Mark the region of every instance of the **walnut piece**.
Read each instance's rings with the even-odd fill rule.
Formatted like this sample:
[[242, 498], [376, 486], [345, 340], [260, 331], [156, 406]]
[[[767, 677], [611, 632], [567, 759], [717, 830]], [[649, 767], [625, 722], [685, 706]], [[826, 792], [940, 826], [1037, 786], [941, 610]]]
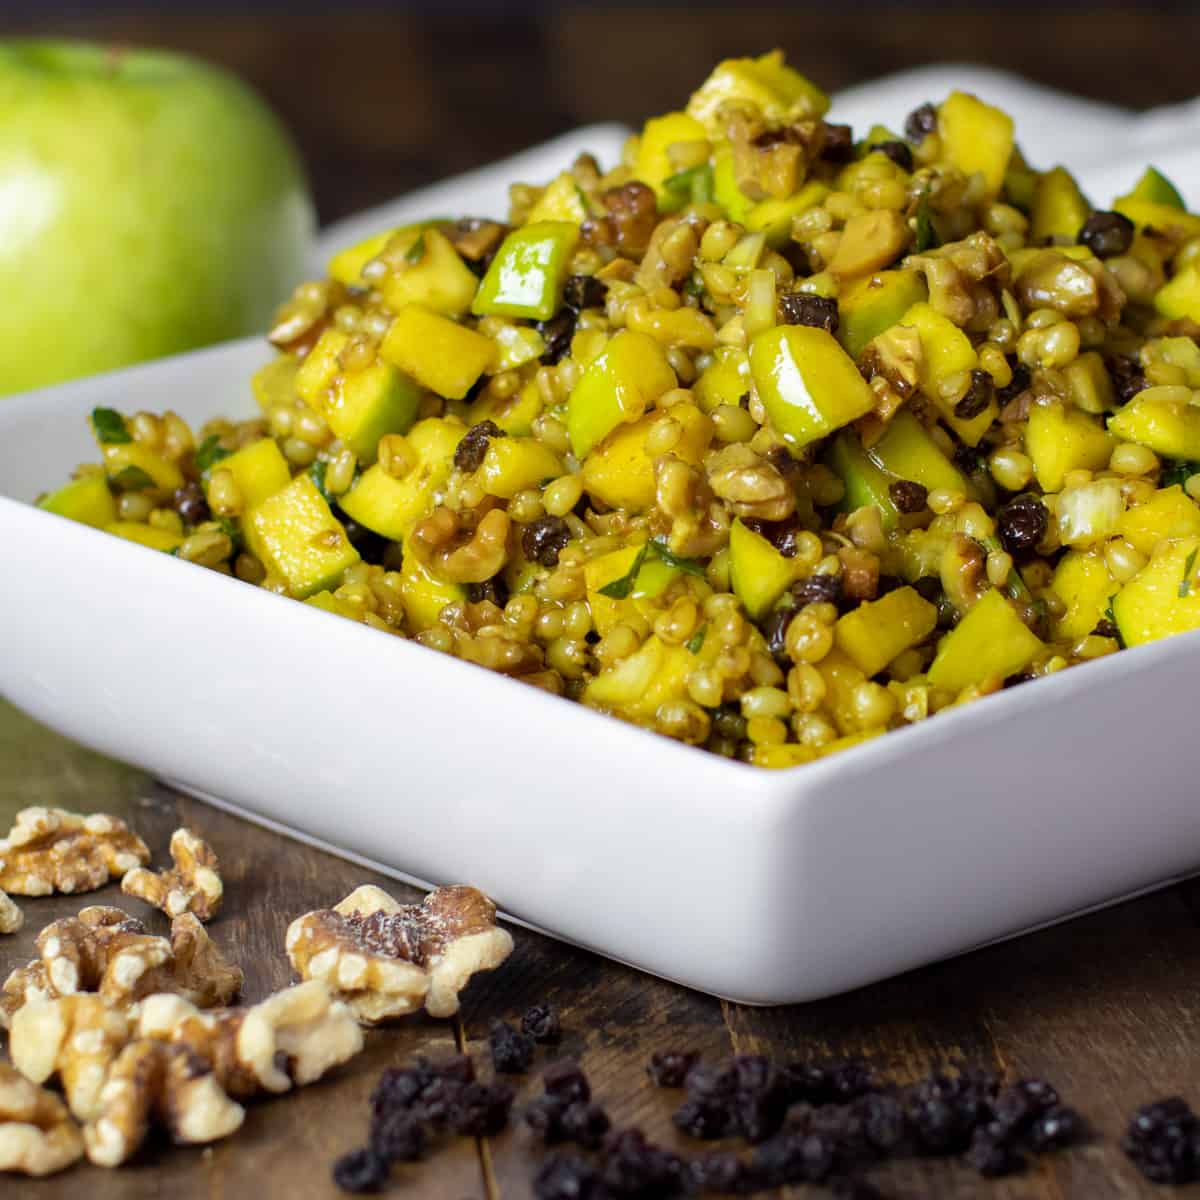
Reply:
[[65, 1169], [81, 1157], [84, 1147], [79, 1131], [60, 1098], [27, 1079], [6, 1063], [0, 1062], [0, 1170], [42, 1176]]
[[138, 1035], [181, 1044], [210, 1062], [219, 1083], [230, 1096], [241, 1100], [263, 1092], [280, 1093], [316, 1081], [329, 1070], [355, 1056], [363, 1047], [363, 1034], [350, 1007], [333, 997], [325, 983], [313, 980], [290, 987], [249, 1008], [201, 1011], [177, 995], [164, 994], [148, 997], [138, 1006], [136, 1024]]
[[170, 852], [174, 865], [172, 869], [157, 873], [142, 867], [137, 867], [127, 873], [122, 880], [121, 887], [124, 894], [140, 899], [158, 908], [172, 918], [189, 912], [202, 922], [208, 922], [214, 918], [222, 904], [223, 890], [217, 857], [209, 845], [190, 829], [180, 828], [175, 831], [170, 840]]
[[[17, 932], [24, 925], [24, 915], [22, 911], [3, 890], [0, 890], [0, 934], [9, 934]], [[4, 864], [0, 863], [0, 871]]]
[[373, 1024], [424, 1008], [435, 1017], [450, 1016], [459, 1009], [458, 995], [475, 972], [497, 968], [512, 952], [512, 936], [496, 926], [496, 909], [491, 900], [475, 888], [463, 886], [437, 888], [418, 905], [403, 905], [378, 887], [364, 884], [330, 910], [317, 910], [295, 919], [287, 931], [286, 947], [293, 966], [303, 979], [319, 979], [350, 1006], [363, 1023]]
[[149, 849], [120, 819], [104, 814], [80, 815], [57, 809], [30, 807], [18, 812], [15, 825], [6, 838], [0, 840], [0, 888], [17, 895], [34, 896], [92, 891], [149, 860]]
[[36, 940], [40, 958], [12, 972], [0, 990], [0, 1025], [6, 1026], [25, 1003], [83, 992], [96, 992], [118, 1008], [154, 992], [176, 992], [205, 1008], [227, 1003], [238, 993], [243, 980], [242, 971], [225, 959], [192, 913], [186, 913], [173, 921], [170, 940], [147, 933], [143, 924], [120, 909], [104, 906], [88, 906], [75, 917], [58, 920], [45, 927]]
[[192, 1053], [186, 1045], [140, 1038], [127, 1044], [114, 1062], [99, 1096], [98, 1114], [85, 1125], [83, 1133], [88, 1158], [97, 1165], [114, 1167], [128, 1160], [141, 1144], [154, 1120], [161, 1122], [176, 1143], [194, 1144], [212, 1142], [233, 1133], [243, 1123], [245, 1111], [222, 1090], [208, 1061]]
[[10, 1029], [9, 1050], [13, 1063], [26, 1078], [41, 1085], [57, 1073], [72, 1114], [82, 1121], [91, 1120], [100, 1110], [100, 1094], [113, 1064], [130, 1038], [131, 1028], [129, 1017], [94, 994], [76, 994], [27, 1004], [14, 1015]]

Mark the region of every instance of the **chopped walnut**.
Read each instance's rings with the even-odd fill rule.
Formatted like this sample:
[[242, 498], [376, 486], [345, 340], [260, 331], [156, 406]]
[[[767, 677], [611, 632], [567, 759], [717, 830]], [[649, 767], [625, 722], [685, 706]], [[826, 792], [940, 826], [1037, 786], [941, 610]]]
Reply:
[[773, 521], [785, 519], [795, 511], [796, 497], [792, 487], [773, 464], [743, 443], [735, 443], [711, 455], [705, 465], [709, 484], [714, 494], [728, 502], [733, 512], [739, 516]]
[[191, 830], [181, 827], [173, 833], [170, 842], [170, 852], [174, 865], [172, 869], [156, 873], [141, 867], [129, 871], [122, 880], [121, 887], [125, 894], [142, 900], [160, 909], [172, 919], [188, 911], [202, 922], [210, 921], [217, 913], [222, 903], [223, 889], [217, 858], [210, 846]]
[[458, 995], [474, 972], [497, 968], [512, 951], [512, 936], [496, 926], [496, 906], [479, 890], [465, 886], [437, 888], [418, 905], [403, 905], [376, 886], [363, 885], [330, 910], [313, 911], [295, 920], [288, 929], [286, 944], [290, 960], [302, 978], [323, 980], [369, 1025], [422, 1008], [435, 1017], [450, 1016], [459, 1009]]
[[149, 861], [149, 849], [120, 819], [103, 814], [80, 815], [57, 809], [30, 807], [18, 812], [15, 825], [6, 838], [0, 841], [0, 888], [17, 895], [36, 896], [97, 890], [113, 878]]
[[84, 1147], [79, 1131], [60, 1098], [22, 1076], [17, 1070], [0, 1061], [0, 1170], [35, 1176], [45, 1176], [64, 1169], [82, 1157]]
[[0, 993], [0, 1025], [7, 1025], [24, 1003], [82, 992], [96, 992], [115, 1005], [128, 1004], [153, 992], [174, 991], [205, 1007], [228, 1003], [241, 988], [242, 971], [226, 961], [192, 913], [185, 914], [173, 921], [170, 940], [146, 932], [144, 925], [120, 909], [92, 905], [81, 910], [77, 917], [55, 921], [42, 930], [37, 941], [40, 958], [11, 972]]
[[1010, 282], [1011, 268], [1007, 257], [996, 242], [984, 232], [977, 232], [960, 241], [905, 259], [904, 266], [923, 272], [929, 289], [930, 303], [936, 310], [961, 327], [984, 331], [999, 314], [999, 292]]
[[24, 915], [22, 911], [3, 890], [0, 890], [0, 934], [7, 934], [14, 933], [22, 927], [24, 922]]
[[223, 1091], [208, 1061], [192, 1053], [186, 1045], [141, 1038], [128, 1044], [117, 1058], [100, 1093], [98, 1114], [83, 1128], [87, 1157], [98, 1166], [117, 1166], [128, 1160], [144, 1141], [153, 1119], [160, 1120], [176, 1143], [195, 1144], [215, 1141], [234, 1132], [244, 1122], [244, 1109]]
[[202, 1011], [177, 995], [164, 994], [148, 997], [139, 1005], [136, 1022], [138, 1035], [181, 1044], [210, 1062], [222, 1088], [235, 1099], [244, 1099], [263, 1092], [278, 1093], [316, 1081], [332, 1068], [349, 1060], [363, 1048], [363, 1035], [353, 1011], [343, 1002], [334, 998], [325, 984], [315, 980], [292, 986], [249, 1008]]
[[9, 1050], [14, 1064], [25, 1077], [40, 1085], [58, 1074], [72, 1114], [84, 1122], [98, 1114], [100, 1094], [111, 1067], [130, 1038], [130, 1020], [126, 1013], [93, 994], [74, 994], [51, 1000], [26, 1004], [13, 1017], [10, 1031]]

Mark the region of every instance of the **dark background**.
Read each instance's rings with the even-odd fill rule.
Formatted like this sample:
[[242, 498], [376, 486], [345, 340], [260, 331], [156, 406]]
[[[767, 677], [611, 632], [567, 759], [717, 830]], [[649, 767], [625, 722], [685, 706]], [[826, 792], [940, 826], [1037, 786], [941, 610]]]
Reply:
[[835, 89], [910, 66], [940, 61], [973, 61], [1017, 71], [1054, 86], [1138, 108], [1187, 99], [1199, 92], [1200, 3], [1090, 4], [735, 4], [499, 3], [387, 4], [368, 0], [204, 2], [75, 3], [0, 0], [0, 34], [41, 33], [174, 47], [225, 64], [259, 88], [292, 128], [308, 164], [323, 221], [334, 219], [424, 183], [503, 155], [585, 122], [615, 119], [636, 125], [646, 115], [679, 106], [719, 57], [783, 47], [795, 64], [826, 88]]

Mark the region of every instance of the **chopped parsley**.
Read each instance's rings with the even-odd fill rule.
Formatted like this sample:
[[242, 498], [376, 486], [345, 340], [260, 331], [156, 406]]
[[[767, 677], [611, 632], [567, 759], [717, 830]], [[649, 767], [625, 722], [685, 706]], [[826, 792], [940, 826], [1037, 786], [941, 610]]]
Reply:
[[141, 491], [156, 487], [155, 481], [146, 471], [135, 465], [129, 465], [110, 478], [110, 483], [125, 491]]
[[600, 594], [615, 599], [625, 599], [630, 595], [642, 566], [645, 561], [651, 542], [646, 542], [640, 548], [626, 574], [599, 588]]
[[1184, 486], [1188, 478], [1196, 474], [1200, 474], [1200, 463], [1178, 459], [1163, 469], [1159, 483], [1160, 490], [1175, 485]]
[[91, 419], [97, 440], [101, 445], [129, 443], [133, 440], [127, 429], [124, 419], [116, 410], [104, 407], [97, 407], [92, 410]]
[[686, 643], [686, 649], [693, 654], [698, 654], [703, 646], [706, 637], [707, 629], [707, 624], [700, 626], [696, 633]]
[[599, 589], [600, 593], [611, 598], [624, 599], [630, 595], [636, 582], [637, 576], [648, 556], [653, 557], [666, 564], [684, 572], [702, 578], [706, 573], [703, 564], [698, 560], [681, 556], [670, 550], [666, 543], [656, 540], [649, 540], [642, 545], [629, 570], [626, 574]]
[[414, 265], [419, 264], [425, 256], [426, 247], [425, 233], [423, 229], [405, 253], [404, 257], [407, 263]]
[[328, 491], [325, 481], [328, 465], [327, 461], [319, 459], [312, 463], [308, 473], [318, 491], [328, 504], [333, 502], [332, 494]]
[[1197, 549], [1193, 548], [1185, 561], [1183, 576], [1179, 585], [1178, 594], [1179, 598], [1184, 598], [1189, 595], [1191, 588], [1193, 571], [1197, 555]]
[[676, 173], [663, 180], [663, 188], [677, 206], [689, 203], [710, 203], [714, 197], [712, 167], [706, 163]]
[[1108, 620], [1116, 631], [1115, 637], [1120, 649], [1125, 649], [1126, 645], [1120, 631], [1119, 625], [1116, 619], [1114, 608], [1114, 601], [1116, 597], [1115, 594], [1109, 598], [1107, 606], [1104, 611], [1106, 619]]
[[916, 235], [915, 252], [920, 253], [938, 246], [939, 240], [932, 219], [927, 192], [923, 192], [918, 205], [916, 217]]
[[211, 470], [217, 463], [230, 456], [231, 452], [220, 445], [220, 440], [217, 434], [207, 436], [195, 453], [195, 466], [203, 475]]

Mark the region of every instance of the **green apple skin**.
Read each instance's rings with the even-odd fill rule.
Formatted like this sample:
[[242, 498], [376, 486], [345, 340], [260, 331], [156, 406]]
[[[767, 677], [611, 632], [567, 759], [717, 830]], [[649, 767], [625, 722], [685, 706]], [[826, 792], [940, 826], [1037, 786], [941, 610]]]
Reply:
[[281, 125], [246, 85], [210, 66], [169, 52], [113, 49], [74, 42], [0, 41], [0, 396], [264, 330], [275, 306], [303, 276], [315, 226], [314, 212], [297, 154]]

